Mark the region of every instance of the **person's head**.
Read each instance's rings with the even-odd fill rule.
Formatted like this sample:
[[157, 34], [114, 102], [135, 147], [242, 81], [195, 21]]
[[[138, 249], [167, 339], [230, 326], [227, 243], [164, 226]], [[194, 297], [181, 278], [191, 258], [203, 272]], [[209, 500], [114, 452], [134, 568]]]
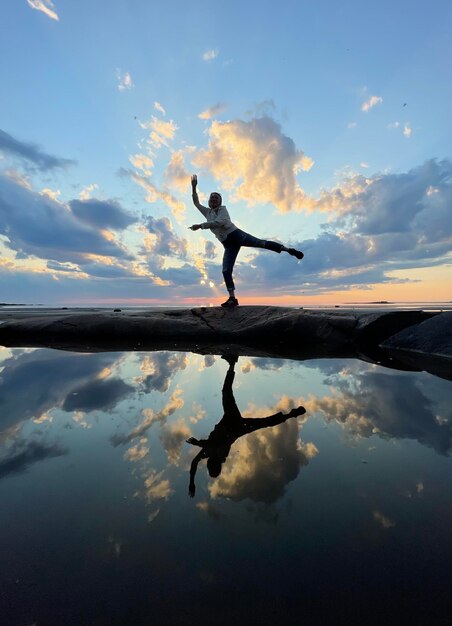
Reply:
[[208, 203], [210, 208], [214, 209], [220, 207], [222, 203], [222, 199], [221, 195], [217, 192], [212, 192], [210, 195]]
[[222, 468], [222, 462], [220, 458], [215, 456], [212, 456], [207, 459], [207, 468], [210, 476], [214, 478], [218, 477], [220, 475]]

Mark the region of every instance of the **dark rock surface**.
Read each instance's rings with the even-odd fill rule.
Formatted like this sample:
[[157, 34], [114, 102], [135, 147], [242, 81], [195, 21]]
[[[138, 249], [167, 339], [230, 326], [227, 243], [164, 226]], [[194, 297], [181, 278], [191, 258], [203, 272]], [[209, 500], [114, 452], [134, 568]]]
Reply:
[[415, 363], [422, 368], [444, 378], [452, 379], [451, 371], [452, 351], [452, 312], [444, 312], [413, 326], [404, 329], [382, 342], [381, 347], [399, 360], [409, 365]]
[[[84, 310], [41, 310], [0, 313], [0, 345], [12, 347], [49, 347], [77, 351], [146, 350], [180, 350], [211, 354], [230, 354], [300, 359], [328, 357], [354, 357], [385, 365], [407, 369], [423, 369], [379, 347], [380, 343], [403, 329], [421, 327], [447, 315], [447, 323], [432, 328], [445, 328], [450, 322], [452, 313], [437, 314], [420, 311], [385, 311], [377, 312], [333, 310], [315, 310], [265, 306], [242, 306], [235, 309], [223, 309], [219, 307], [184, 309], [160, 309], [137, 311], [124, 309], [120, 311], [88, 309]], [[449, 349], [452, 342], [449, 335]]]
[[404, 350], [441, 357], [452, 358], [452, 312], [444, 312], [420, 323], [400, 331], [392, 336], [382, 343], [382, 347], [399, 350]]

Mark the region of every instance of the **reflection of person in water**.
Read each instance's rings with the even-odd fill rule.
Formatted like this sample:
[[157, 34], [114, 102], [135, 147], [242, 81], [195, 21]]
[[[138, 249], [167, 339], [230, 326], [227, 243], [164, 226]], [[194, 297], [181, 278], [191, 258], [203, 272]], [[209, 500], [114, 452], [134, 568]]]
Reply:
[[201, 450], [192, 461], [190, 471], [189, 494], [192, 498], [195, 494], [195, 484], [194, 479], [199, 461], [207, 458], [207, 467], [210, 477], [216, 477], [220, 475], [222, 467], [230, 451], [232, 444], [240, 437], [260, 429], [281, 424], [290, 418], [302, 415], [307, 411], [302, 406], [292, 409], [287, 415], [281, 412], [262, 418], [243, 418], [234, 399], [232, 387], [235, 375], [234, 367], [239, 357], [223, 357], [229, 364], [222, 391], [222, 400], [224, 413], [223, 417], [210, 434], [208, 438], [199, 440], [193, 437], [188, 438], [187, 442], [193, 445], [201, 447]]
[[233, 279], [233, 268], [241, 247], [247, 247], [267, 249], [278, 253], [286, 252], [300, 260], [304, 257], [303, 252], [293, 248], [289, 248], [278, 242], [260, 239], [243, 231], [233, 224], [226, 208], [222, 203], [222, 196], [216, 192], [210, 193], [208, 208], [200, 204], [197, 192], [197, 175], [193, 175], [191, 180], [192, 184], [192, 198], [194, 204], [207, 220], [200, 224], [195, 224], [189, 227], [193, 231], [200, 229], [210, 229], [224, 247], [223, 264], [222, 271], [229, 298], [220, 306], [225, 307], [237, 307], [239, 303], [235, 295], [235, 287]]

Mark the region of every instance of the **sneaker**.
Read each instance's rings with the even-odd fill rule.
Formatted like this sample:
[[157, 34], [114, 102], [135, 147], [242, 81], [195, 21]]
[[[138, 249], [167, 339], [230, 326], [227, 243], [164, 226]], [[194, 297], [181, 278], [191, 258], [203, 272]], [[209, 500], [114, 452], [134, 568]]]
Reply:
[[300, 260], [303, 259], [304, 255], [303, 252], [297, 250], [293, 248], [290, 248], [288, 251], [290, 255], [294, 256], [298, 259]]
[[230, 296], [228, 299], [228, 300], [221, 304], [222, 307], [234, 307], [239, 305], [237, 298]]

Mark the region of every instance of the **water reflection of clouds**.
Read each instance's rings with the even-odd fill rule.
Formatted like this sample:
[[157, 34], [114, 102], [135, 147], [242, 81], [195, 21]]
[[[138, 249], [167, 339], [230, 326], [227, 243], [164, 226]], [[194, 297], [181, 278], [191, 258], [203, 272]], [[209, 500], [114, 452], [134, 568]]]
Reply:
[[[221, 474], [209, 487], [209, 492], [212, 498], [223, 497], [238, 501], [246, 498], [257, 502], [272, 503], [279, 499], [284, 493], [287, 485], [297, 477], [300, 467], [308, 464], [309, 460], [319, 452], [313, 443], [304, 444], [300, 439], [301, 424], [298, 420], [292, 419], [278, 426], [253, 433], [237, 441]], [[280, 407], [275, 407], [276, 412]]]
[[117, 433], [112, 436], [111, 440], [114, 446], [128, 443], [143, 435], [156, 423], [164, 423], [168, 417], [172, 415], [177, 410], [181, 409], [184, 405], [184, 401], [182, 397], [183, 390], [177, 387], [165, 405], [158, 412], [151, 408], [146, 408], [142, 409], [141, 414], [143, 418], [140, 423], [127, 433]]
[[[117, 415], [116, 429], [107, 433], [115, 447], [124, 446], [119, 457], [132, 464], [141, 486], [137, 492], [147, 504], [150, 520], [155, 519], [162, 505], [174, 493], [172, 483], [187, 471], [192, 450], [183, 443], [199, 428], [199, 433], [211, 428], [220, 408], [219, 399], [226, 364], [217, 357], [170, 352], [115, 354], [110, 353], [76, 354], [46, 350], [1, 350], [3, 368], [0, 372], [0, 444], [4, 445], [0, 457], [0, 478], [24, 471], [40, 461], [67, 454], [66, 447], [48, 440], [58, 424], [59, 410], [70, 413], [79, 426], [91, 427], [90, 413], [96, 411], [110, 412], [128, 397], [134, 400]], [[304, 443], [301, 438], [302, 430], [308, 419], [317, 413], [327, 421], [340, 423], [351, 438], [377, 435], [383, 439], [413, 439], [446, 456], [452, 448], [451, 382], [425, 374], [391, 371], [374, 365], [352, 360], [321, 360], [299, 363], [255, 357], [239, 359], [237, 384], [245, 418], [259, 418], [278, 411], [287, 413], [301, 404], [308, 410], [305, 416], [246, 435], [235, 442], [220, 476], [208, 483], [206, 494], [211, 498], [198, 509], [216, 520], [220, 517], [219, 499], [247, 500], [265, 508], [284, 496], [290, 483], [318, 452], [314, 443]], [[401, 495], [405, 497], [420, 497], [424, 483], [419, 481]], [[384, 528], [384, 513], [376, 509], [373, 520]]]
[[6, 450], [0, 458], [0, 479], [13, 474], [18, 474], [24, 472], [34, 464], [40, 461], [51, 458], [59, 457], [67, 454], [68, 450], [64, 447], [57, 443], [49, 443], [35, 439], [29, 441], [21, 440], [13, 440]]
[[134, 387], [125, 383], [121, 378], [115, 377], [107, 380], [102, 379], [91, 381], [79, 387], [75, 388], [73, 392], [66, 397], [62, 405], [62, 409], [67, 412], [74, 411], [82, 411], [87, 412], [97, 410], [101, 410], [106, 411], [113, 408], [127, 396], [135, 391]]
[[191, 430], [186, 424], [184, 419], [180, 418], [175, 422], [163, 425], [160, 431], [160, 440], [167, 454], [168, 460], [171, 464], [177, 465], [180, 459], [182, 447], [184, 443], [191, 434]]
[[374, 366], [368, 366], [364, 372], [356, 373], [349, 371], [346, 377], [340, 372], [329, 372], [328, 383], [333, 386], [331, 395], [322, 397], [310, 397], [306, 405], [309, 412], [322, 414], [327, 421], [336, 421], [344, 425], [348, 433], [355, 436], [368, 437], [374, 434], [384, 438], [413, 439], [443, 455], [449, 454], [452, 449], [452, 426], [450, 419], [452, 410], [450, 405], [451, 387], [450, 382], [426, 374], [396, 373], [387, 373]]
[[[111, 395], [116, 396], [116, 389], [106, 384], [105, 380], [96, 380], [99, 374], [112, 367], [119, 356], [113, 353], [75, 354], [42, 349], [33, 351], [13, 350], [12, 355], [3, 360], [4, 368], [0, 376], [0, 432], [6, 431], [26, 420], [35, 419], [35, 423], [44, 422], [53, 408], [66, 406], [65, 410], [73, 410], [67, 408], [78, 396], [81, 391], [84, 405], [89, 405], [97, 402], [99, 408], [103, 408], [95, 398], [100, 389], [104, 390], [103, 399], [111, 407]], [[125, 386], [120, 389], [125, 392]]]
[[188, 357], [185, 353], [169, 352], [157, 352], [150, 355], [140, 355], [140, 368], [142, 375], [134, 379], [134, 382], [138, 382], [142, 384], [143, 391], [147, 393], [153, 390], [163, 393], [167, 391], [171, 380], [177, 371], [184, 370], [187, 366], [189, 361]]

